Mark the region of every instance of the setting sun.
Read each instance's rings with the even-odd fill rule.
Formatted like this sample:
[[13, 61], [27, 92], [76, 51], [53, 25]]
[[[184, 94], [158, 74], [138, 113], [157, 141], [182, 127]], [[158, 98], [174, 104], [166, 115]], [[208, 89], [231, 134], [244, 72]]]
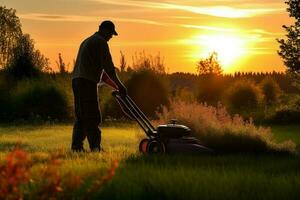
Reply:
[[187, 43], [194, 44], [195, 46], [194, 50], [189, 57], [196, 60], [208, 57], [209, 53], [216, 52], [221, 65], [225, 73], [234, 71], [234, 64], [241, 60], [246, 51], [246, 40], [238, 36], [230, 35], [203, 35], [192, 38], [193, 39], [186, 41]]

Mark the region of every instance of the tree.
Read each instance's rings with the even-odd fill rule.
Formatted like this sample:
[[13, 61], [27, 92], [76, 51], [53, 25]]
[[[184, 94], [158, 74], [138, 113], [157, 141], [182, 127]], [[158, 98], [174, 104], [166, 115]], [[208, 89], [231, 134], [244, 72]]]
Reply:
[[279, 99], [280, 93], [281, 95], [281, 90], [278, 84], [274, 79], [269, 76], [269, 77], [264, 78], [260, 84], [262, 92], [264, 97], [264, 102], [265, 100], [266, 105], [270, 105], [277, 102]]
[[285, 66], [289, 69], [286, 71], [291, 72], [300, 75], [300, 0], [289, 0], [285, 2], [288, 6], [287, 11], [289, 12], [289, 16], [295, 18], [295, 20], [294, 24], [289, 26], [283, 25], [282, 27], [286, 30], [287, 34], [286, 35], [287, 39], [277, 39], [280, 45], [280, 49], [278, 53], [282, 58], [284, 62]]
[[17, 41], [16, 46], [12, 51], [12, 56], [11, 61], [9, 64], [7, 68], [9, 73], [11, 74], [15, 77], [19, 79], [21, 79], [27, 77], [34, 77], [38, 75], [40, 71], [41, 71], [48, 68], [49, 67], [49, 63], [48, 59], [43, 56], [40, 52], [39, 50], [35, 50], [34, 47], [34, 41], [31, 39], [29, 34], [23, 34]]
[[214, 52], [210, 54], [208, 58], [201, 59], [197, 64], [197, 71], [199, 75], [221, 75], [222, 73], [222, 69], [220, 64], [218, 60], [218, 57], [216, 52]]
[[22, 36], [21, 24], [19, 19], [16, 15], [16, 10], [12, 8], [8, 9], [4, 6], [0, 6], [0, 68], [2, 68], [6, 67], [11, 58], [13, 49], [16, 47], [18, 39]]

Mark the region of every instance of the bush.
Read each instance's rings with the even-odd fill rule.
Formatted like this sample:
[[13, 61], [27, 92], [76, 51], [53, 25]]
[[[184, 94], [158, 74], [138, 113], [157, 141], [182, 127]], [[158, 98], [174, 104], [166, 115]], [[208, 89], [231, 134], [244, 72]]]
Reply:
[[278, 102], [281, 91], [279, 86], [277, 82], [273, 79], [269, 77], [268, 77], [264, 79], [260, 84], [264, 97], [264, 102], [265, 100], [266, 105], [272, 105], [270, 104], [274, 103]]
[[9, 88], [11, 87], [10, 84], [10, 82], [4, 74], [0, 72], [0, 112], [0, 120], [4, 120], [8, 118], [9, 115], [11, 115], [11, 103], [10, 92]]
[[225, 86], [225, 84], [221, 77], [213, 74], [209, 74], [205, 75], [200, 75], [199, 78], [199, 84], [198, 89], [197, 98], [199, 102], [204, 103], [204, 102], [211, 105], [217, 105], [219, 101], [220, 102], [222, 94], [223, 94]]
[[187, 103], [180, 101], [171, 101], [169, 108], [164, 107], [161, 113], [159, 113], [159, 119], [156, 123], [160, 124], [175, 118], [192, 129], [192, 134], [200, 140], [205, 145], [219, 152], [225, 153], [226, 152], [244, 152], [253, 153], [276, 152], [280, 152], [291, 153], [296, 151], [296, 147], [295, 143], [289, 140], [281, 143], [276, 143], [273, 138], [270, 128], [256, 127], [251, 121], [246, 121], [241, 117], [237, 115], [231, 117], [223, 106], [213, 107], [205, 104], [193, 103]]
[[156, 110], [162, 105], [168, 105], [168, 88], [167, 84], [168, 84], [162, 75], [158, 74], [153, 71], [147, 70], [141, 70], [133, 74], [131, 79], [126, 83], [129, 95], [136, 103], [146, 115], [150, 117], [155, 117]]
[[242, 114], [244, 116], [248, 117], [256, 111], [257, 111], [261, 104], [263, 98], [262, 93], [259, 87], [256, 86], [255, 83], [249, 80], [239, 80], [235, 82], [226, 90], [225, 95], [225, 101], [229, 109], [233, 112]]
[[196, 98], [193, 93], [189, 88], [185, 87], [179, 88], [181, 87], [177, 88], [176, 87], [175, 93], [173, 97], [174, 100], [182, 101], [187, 103], [189, 102], [193, 102], [197, 99]]
[[46, 86], [45, 83], [40, 81], [27, 80], [20, 82], [15, 90], [12, 95], [14, 110], [14, 114], [15, 118], [20, 119], [25, 119], [25, 120], [29, 119], [40, 118], [44, 120], [54, 119], [63, 120], [69, 118], [69, 113], [66, 96], [63, 91], [59, 90], [54, 84], [49, 83]]
[[299, 96], [295, 98], [290, 102], [288, 104], [282, 105], [278, 108], [275, 111], [267, 120], [267, 121], [271, 123], [284, 124], [299, 124], [300, 120], [300, 98]]

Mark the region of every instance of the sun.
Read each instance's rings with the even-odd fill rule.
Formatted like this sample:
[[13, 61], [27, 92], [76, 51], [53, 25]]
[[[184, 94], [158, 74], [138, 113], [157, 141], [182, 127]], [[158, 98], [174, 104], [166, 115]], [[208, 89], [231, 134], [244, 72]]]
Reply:
[[233, 35], [227, 35], [201, 35], [195, 37], [190, 41], [194, 47], [191, 57], [198, 60], [202, 58], [208, 57], [212, 52], [216, 52], [218, 56], [218, 59], [225, 73], [228, 72], [233, 72], [234, 64], [238, 63], [246, 52], [246, 44], [242, 37]]

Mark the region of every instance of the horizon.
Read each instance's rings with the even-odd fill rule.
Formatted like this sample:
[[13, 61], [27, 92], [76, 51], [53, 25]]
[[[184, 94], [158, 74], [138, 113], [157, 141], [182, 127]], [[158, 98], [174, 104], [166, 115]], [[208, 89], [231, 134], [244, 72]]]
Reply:
[[153, 1], [111, 0], [59, 0], [47, 1], [29, 0], [25, 2], [18, 0], [4, 0], [2, 4], [9, 8], [16, 9], [17, 15], [20, 19], [23, 32], [30, 34], [35, 43], [35, 47], [41, 51], [50, 61], [50, 67], [55, 68], [59, 53], [61, 53], [65, 63], [72, 67], [80, 44], [84, 39], [98, 30], [99, 23], [104, 20], [109, 19], [114, 22], [119, 36], [112, 38], [109, 44], [115, 66], [119, 67], [120, 51], [124, 53], [129, 66], [132, 62], [131, 57], [140, 52], [145, 51], [146, 55], [150, 54], [154, 56], [159, 53], [164, 60], [167, 73], [181, 72], [190, 73], [196, 73], [196, 63], [202, 58], [206, 58], [211, 52], [216, 51], [220, 62], [225, 74], [237, 72], [282, 72], [286, 70], [282, 61], [276, 51], [280, 48], [275, 38], [284, 38], [285, 32], [281, 25], [289, 25], [294, 20], [288, 16], [285, 3], [274, 0], [269, 0], [264, 2], [243, 0], [236, 1], [218, 0], [198, 2], [177, 0], [170, 1], [158, 0]]

